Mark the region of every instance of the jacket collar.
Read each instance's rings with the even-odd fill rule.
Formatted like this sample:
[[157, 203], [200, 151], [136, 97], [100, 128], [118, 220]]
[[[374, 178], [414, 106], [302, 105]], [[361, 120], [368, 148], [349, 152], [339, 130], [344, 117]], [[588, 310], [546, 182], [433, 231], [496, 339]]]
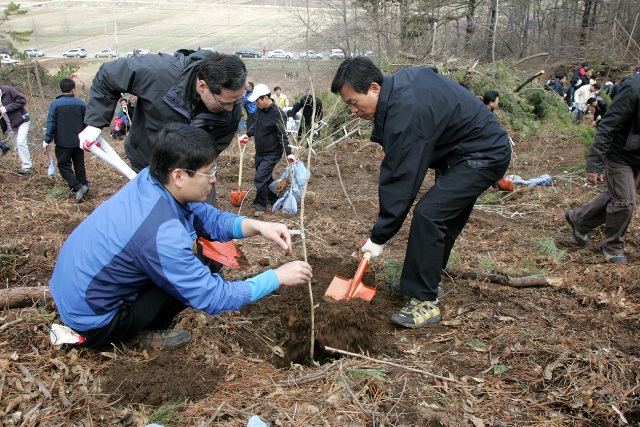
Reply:
[[382, 144], [384, 131], [384, 123], [387, 113], [388, 103], [393, 87], [393, 76], [384, 76], [382, 85], [376, 108], [376, 112], [374, 117], [372, 133], [371, 134], [370, 141]]

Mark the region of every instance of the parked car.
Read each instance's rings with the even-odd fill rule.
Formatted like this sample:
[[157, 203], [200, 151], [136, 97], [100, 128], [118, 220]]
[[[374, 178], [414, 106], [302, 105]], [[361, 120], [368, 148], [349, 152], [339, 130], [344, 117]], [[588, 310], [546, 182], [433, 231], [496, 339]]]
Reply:
[[332, 49], [330, 54], [329, 57], [329, 58], [334, 59], [342, 59], [346, 56], [345, 55], [342, 49]]
[[24, 54], [29, 57], [43, 57], [45, 56], [45, 52], [37, 48], [29, 48], [25, 50], [24, 49]]
[[20, 63], [20, 61], [16, 59], [12, 59], [8, 54], [0, 54], [0, 65], [12, 65], [14, 66]]
[[318, 59], [322, 59], [323, 57], [324, 56], [320, 53], [317, 53], [313, 51], [309, 50], [310, 51], [302, 52], [299, 54], [300, 58]]
[[104, 49], [96, 53], [95, 53], [94, 57], [97, 58], [101, 58], [101, 57], [105, 58], [109, 58], [116, 57], [117, 55], [115, 50], [110, 48], [106, 49]]
[[10, 56], [14, 56], [15, 54], [16, 53], [10, 50], [11, 49], [6, 48], [2, 47], [4, 48], [0, 48], [0, 54], [5, 54]]
[[239, 50], [235, 52], [235, 56], [236, 55], [242, 58], [261, 58], [262, 56], [263, 55], [259, 52], [251, 49], [242, 49], [244, 50]]
[[202, 47], [198, 49], [201, 51], [207, 51], [215, 53], [215, 52], [219, 52], [222, 53], [220, 51], [212, 47]]
[[65, 57], [70, 57], [83, 58], [87, 57], [88, 54], [85, 48], [73, 48], [63, 52], [62, 56]]
[[270, 58], [284, 58], [289, 59], [293, 57], [293, 53], [285, 51], [281, 49], [277, 49], [270, 51], [267, 53], [267, 57]]
[[150, 53], [150, 51], [149, 49], [141, 48], [137, 48], [132, 51], [132, 53], [127, 54], [127, 57], [141, 57]]

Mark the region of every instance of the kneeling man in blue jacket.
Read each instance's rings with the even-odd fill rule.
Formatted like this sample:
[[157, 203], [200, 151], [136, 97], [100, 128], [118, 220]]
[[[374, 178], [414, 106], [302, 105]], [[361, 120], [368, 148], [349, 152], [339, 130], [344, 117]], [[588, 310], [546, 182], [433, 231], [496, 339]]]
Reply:
[[51, 292], [63, 322], [85, 339], [80, 345], [94, 349], [133, 340], [155, 348], [174, 349], [186, 345], [191, 337], [188, 331], [169, 329], [175, 316], [189, 306], [213, 314], [236, 310], [269, 294], [281, 286], [300, 285], [312, 279], [312, 268], [304, 261], [293, 261], [245, 280], [229, 282], [203, 264], [193, 251], [193, 241], [199, 237], [220, 242], [260, 235], [276, 243], [283, 254], [291, 253], [291, 238], [285, 224], [262, 222], [219, 210], [204, 202], [216, 180], [216, 151], [208, 134], [200, 128], [175, 123], [166, 126], [160, 133], [149, 167], [144, 169], [120, 191], [102, 204], [73, 231], [61, 249], [50, 283]]

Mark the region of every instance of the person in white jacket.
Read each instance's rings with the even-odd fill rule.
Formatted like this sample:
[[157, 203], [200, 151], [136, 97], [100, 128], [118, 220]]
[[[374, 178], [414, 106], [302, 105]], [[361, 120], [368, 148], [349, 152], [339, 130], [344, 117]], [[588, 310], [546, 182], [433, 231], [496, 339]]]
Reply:
[[581, 86], [579, 89], [577, 89], [574, 95], [574, 101], [575, 111], [577, 115], [574, 121], [575, 124], [581, 124], [587, 111], [589, 106], [587, 103], [588, 99], [596, 96], [601, 87], [600, 83], [593, 83], [593, 84]]

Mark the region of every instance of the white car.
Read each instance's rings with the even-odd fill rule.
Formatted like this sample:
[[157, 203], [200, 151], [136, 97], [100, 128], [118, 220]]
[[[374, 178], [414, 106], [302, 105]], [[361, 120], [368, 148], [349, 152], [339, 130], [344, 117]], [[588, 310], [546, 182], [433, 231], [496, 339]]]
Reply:
[[29, 48], [25, 50], [24, 49], [24, 54], [29, 57], [43, 57], [45, 56], [45, 52], [37, 48]]
[[300, 53], [300, 58], [318, 59], [322, 59], [323, 57], [324, 56], [320, 53], [317, 53], [313, 51], [309, 50], [309, 51]]
[[270, 58], [284, 58], [289, 59], [293, 57], [293, 54], [280, 49], [275, 49], [277, 50], [270, 51], [267, 53], [267, 57]]
[[329, 57], [332, 59], [341, 59], [345, 58], [345, 55], [342, 49], [332, 49]]
[[97, 58], [103, 57], [108, 58], [116, 57], [116, 51], [110, 48], [106, 49], [104, 49], [96, 53], [95, 53], [94, 57]]
[[85, 48], [72, 48], [67, 51], [63, 52], [62, 57], [67, 57], [86, 58], [88, 54]]
[[9, 55], [5, 54], [0, 54], [0, 65], [11, 65], [15, 66], [20, 63], [20, 61], [16, 59], [12, 59]]

